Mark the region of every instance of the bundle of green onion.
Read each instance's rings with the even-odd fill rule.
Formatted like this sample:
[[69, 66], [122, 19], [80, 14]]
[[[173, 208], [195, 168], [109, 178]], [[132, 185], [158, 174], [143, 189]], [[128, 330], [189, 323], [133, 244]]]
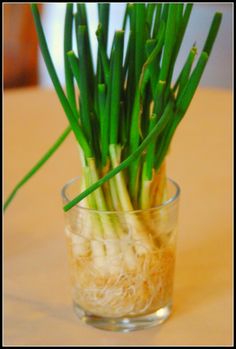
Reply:
[[[138, 216], [137, 212], [145, 212], [150, 210], [141, 210], [157, 206], [165, 201], [167, 193], [165, 160], [171, 141], [176, 129], [186, 112], [196, 90], [210, 54], [221, 22], [221, 13], [215, 14], [206, 40], [195, 67], [193, 67], [198, 48], [194, 45], [190, 50], [185, 63], [176, 82], [172, 84], [172, 78], [177, 58], [192, 9], [193, 4], [173, 3], [128, 3], [126, 7], [122, 30], [115, 31], [110, 54], [108, 49], [109, 3], [98, 3], [99, 26], [96, 32], [98, 43], [96, 71], [93, 65], [85, 4], [78, 3], [74, 14], [74, 4], [67, 4], [66, 8], [64, 38], [64, 53], [66, 92], [62, 88], [51, 58], [41, 23], [37, 5], [33, 4], [32, 9], [42, 54], [55, 89], [69, 122], [69, 126], [50, 149], [16, 186], [6, 201], [4, 208], [8, 206], [16, 193], [30, 178], [54, 153], [72, 130], [79, 145], [83, 172], [81, 178], [81, 192], [63, 207], [66, 212], [78, 203], [92, 209], [90, 220], [80, 215], [79, 220], [85, 221], [83, 232], [76, 234], [72, 231], [67, 231], [75, 273], [75, 303], [94, 314], [119, 317], [124, 315], [155, 311], [170, 302], [174, 265], [174, 243], [167, 233], [163, 240], [144, 216]], [[136, 212], [125, 216], [125, 226], [130, 226], [130, 234], [126, 234], [122, 220], [116, 219], [114, 215], [96, 214], [102, 211]], [[77, 53], [72, 50], [73, 27], [75, 28]], [[125, 32], [129, 43], [124, 45]], [[162, 221], [169, 217], [159, 216]], [[127, 235], [130, 241], [126, 245]]]
[[[52, 147], [14, 189], [5, 204], [5, 209], [20, 187], [40, 168], [62, 143], [71, 130], [80, 146], [83, 165], [84, 191], [64, 207], [65, 212], [95, 190], [94, 200], [90, 199], [88, 204], [95, 208], [105, 210], [129, 210], [151, 207], [162, 202], [165, 197], [165, 159], [171, 140], [193, 97], [207, 62], [221, 22], [221, 13], [215, 13], [205, 44], [194, 69], [192, 68], [197, 52], [196, 45], [192, 47], [176, 82], [172, 85], [172, 77], [177, 56], [186, 30], [193, 4], [171, 3], [126, 4], [122, 30], [115, 32], [110, 54], [108, 53], [109, 3], [98, 4], [99, 25], [96, 33], [98, 42], [97, 63], [96, 72], [93, 66], [86, 9], [85, 4], [78, 3], [74, 14], [74, 4], [67, 4], [65, 19], [64, 42], [64, 54], [66, 89], [66, 94], [60, 83], [49, 52], [36, 3], [31, 5], [41, 50], [53, 84], [69, 122], [69, 126]], [[77, 47], [77, 55], [72, 49], [72, 40], [73, 28], [75, 28]], [[128, 44], [124, 50], [124, 32], [128, 32]], [[76, 92], [77, 87], [80, 93], [78, 99]], [[101, 186], [109, 180], [106, 186]]]

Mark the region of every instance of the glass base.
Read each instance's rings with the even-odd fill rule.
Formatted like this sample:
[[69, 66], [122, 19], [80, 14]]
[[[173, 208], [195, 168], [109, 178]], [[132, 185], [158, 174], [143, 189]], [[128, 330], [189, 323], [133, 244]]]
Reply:
[[140, 330], [158, 325], [162, 323], [170, 316], [172, 308], [171, 303], [153, 313], [141, 316], [130, 317], [114, 318], [101, 317], [90, 314], [87, 313], [76, 304], [74, 304], [74, 308], [75, 312], [80, 319], [86, 324], [103, 330], [118, 332], [128, 332], [138, 330]]

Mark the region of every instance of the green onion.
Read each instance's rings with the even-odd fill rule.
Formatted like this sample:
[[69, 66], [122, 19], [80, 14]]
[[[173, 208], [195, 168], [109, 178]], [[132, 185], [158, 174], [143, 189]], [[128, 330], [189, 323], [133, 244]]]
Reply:
[[[76, 5], [77, 11], [73, 16], [73, 4], [66, 5], [64, 37], [65, 93], [61, 85], [51, 58], [41, 23], [37, 5], [31, 4], [42, 55], [60, 101], [70, 125], [42, 158], [15, 187], [6, 201], [4, 209], [8, 206], [17, 192], [55, 152], [72, 129], [78, 146], [82, 167], [80, 192], [62, 207], [66, 213], [79, 203], [79, 220], [82, 228], [74, 234], [68, 230], [77, 239], [71, 243], [76, 271], [76, 280], [83, 281], [84, 287], [79, 287], [80, 298], [93, 309], [102, 306], [102, 311], [108, 314], [124, 315], [130, 312], [129, 308], [153, 312], [145, 304], [157, 296], [156, 286], [152, 286], [159, 269], [169, 270], [168, 261], [160, 261], [170, 247], [167, 243], [168, 237], [159, 237], [162, 233], [155, 231], [151, 223], [153, 210], [144, 210], [163, 204], [167, 197], [166, 162], [167, 153], [176, 130], [185, 115], [195, 93], [205, 68], [220, 26], [221, 14], [217, 13], [214, 17], [202, 51], [195, 67], [193, 65], [197, 52], [197, 46], [193, 45], [175, 82], [171, 81], [177, 57], [189, 20], [193, 5], [181, 3], [128, 3], [126, 7], [121, 30], [115, 30], [111, 51], [107, 52], [107, 45], [109, 25], [109, 3], [98, 3], [99, 24], [96, 32], [98, 44], [96, 73], [93, 68], [86, 7], [83, 2]], [[127, 280], [139, 279], [138, 285], [145, 284], [140, 289], [132, 283], [131, 303], [127, 298]], [[163, 210], [158, 210], [158, 219], [162, 223], [168, 218]], [[73, 28], [76, 35], [77, 53], [72, 46]], [[117, 297], [113, 289], [118, 280], [121, 291]], [[128, 45], [124, 47], [125, 32], [127, 33]], [[133, 294], [138, 294], [138, 300], [133, 301]], [[80, 211], [80, 207], [86, 207], [91, 210]], [[78, 217], [78, 212], [71, 211], [72, 215]], [[124, 303], [119, 303], [121, 292]], [[75, 98], [79, 96], [78, 106]], [[168, 250], [168, 258], [172, 256]]]
[[[65, 93], [58, 78], [47, 44], [36, 3], [31, 5], [41, 51], [56, 92], [69, 122], [70, 126], [55, 144], [15, 188], [4, 206], [9, 204], [16, 192], [57, 149], [71, 129], [80, 148], [83, 171], [83, 191], [63, 207], [66, 212], [82, 200], [91, 208], [109, 210], [120, 208], [122, 210], [149, 208], [155, 201], [153, 187], [158, 198], [164, 197], [161, 193], [165, 192], [165, 180], [155, 182], [160, 170], [165, 179], [165, 159], [173, 136], [179, 124], [184, 117], [199, 84], [218, 32], [222, 16], [219, 12], [215, 14], [201, 54], [194, 70], [193, 65], [198, 49], [194, 43], [176, 81], [171, 81], [176, 61], [188, 24], [193, 4], [175, 3], [130, 3], [126, 5], [121, 31], [116, 29], [110, 54], [107, 49], [110, 14], [110, 3], [98, 3], [98, 12], [99, 24], [96, 32], [98, 43], [97, 68], [95, 73], [93, 66], [86, 6], [83, 2], [76, 5], [77, 12], [73, 15], [73, 4], [68, 3], [66, 7], [64, 30], [64, 58], [66, 89]], [[106, 226], [110, 227], [110, 237], [118, 237], [123, 235], [112, 220], [107, 221], [101, 220], [97, 222], [101, 236], [106, 236]], [[77, 53], [72, 46], [73, 29], [76, 35]], [[126, 32], [129, 44], [124, 49], [124, 38]], [[76, 100], [79, 91], [79, 106]]]

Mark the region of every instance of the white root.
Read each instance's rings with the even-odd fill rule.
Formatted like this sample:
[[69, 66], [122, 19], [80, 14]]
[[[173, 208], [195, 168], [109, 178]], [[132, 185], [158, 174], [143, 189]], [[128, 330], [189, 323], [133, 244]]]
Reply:
[[[75, 290], [74, 294], [75, 302], [86, 311], [93, 313], [94, 315], [112, 317], [130, 316], [151, 313], [169, 303], [171, 299], [174, 268], [174, 246], [164, 246], [156, 252], [136, 257], [136, 270], [129, 271], [121, 255], [115, 257], [120, 267], [116, 274], [109, 272], [105, 275], [100, 272], [100, 268], [96, 267], [89, 258], [83, 258], [77, 259], [75, 265], [77, 277], [74, 284]], [[106, 264], [111, 264], [115, 261], [107, 255], [106, 260]]]

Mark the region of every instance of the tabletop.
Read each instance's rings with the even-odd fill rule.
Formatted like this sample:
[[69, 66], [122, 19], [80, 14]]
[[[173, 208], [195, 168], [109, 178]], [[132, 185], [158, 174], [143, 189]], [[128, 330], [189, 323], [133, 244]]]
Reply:
[[[125, 345], [129, 346], [194, 345], [232, 345], [232, 94], [229, 90], [199, 89], [182, 123], [175, 134], [168, 157], [167, 166], [168, 176], [177, 181], [181, 188], [181, 193], [176, 266], [172, 316], [161, 326], [136, 332], [126, 333], [113, 333], [95, 329], [81, 323], [72, 310], [63, 213], [60, 190], [67, 181], [81, 173], [77, 147], [71, 133], [64, 143], [47, 163], [18, 193], [4, 216], [4, 345], [75, 345], [114, 346]], [[16, 183], [42, 155], [51, 145], [67, 125], [67, 120], [54, 92], [37, 88], [5, 91], [4, 102], [4, 193], [6, 197]]]

